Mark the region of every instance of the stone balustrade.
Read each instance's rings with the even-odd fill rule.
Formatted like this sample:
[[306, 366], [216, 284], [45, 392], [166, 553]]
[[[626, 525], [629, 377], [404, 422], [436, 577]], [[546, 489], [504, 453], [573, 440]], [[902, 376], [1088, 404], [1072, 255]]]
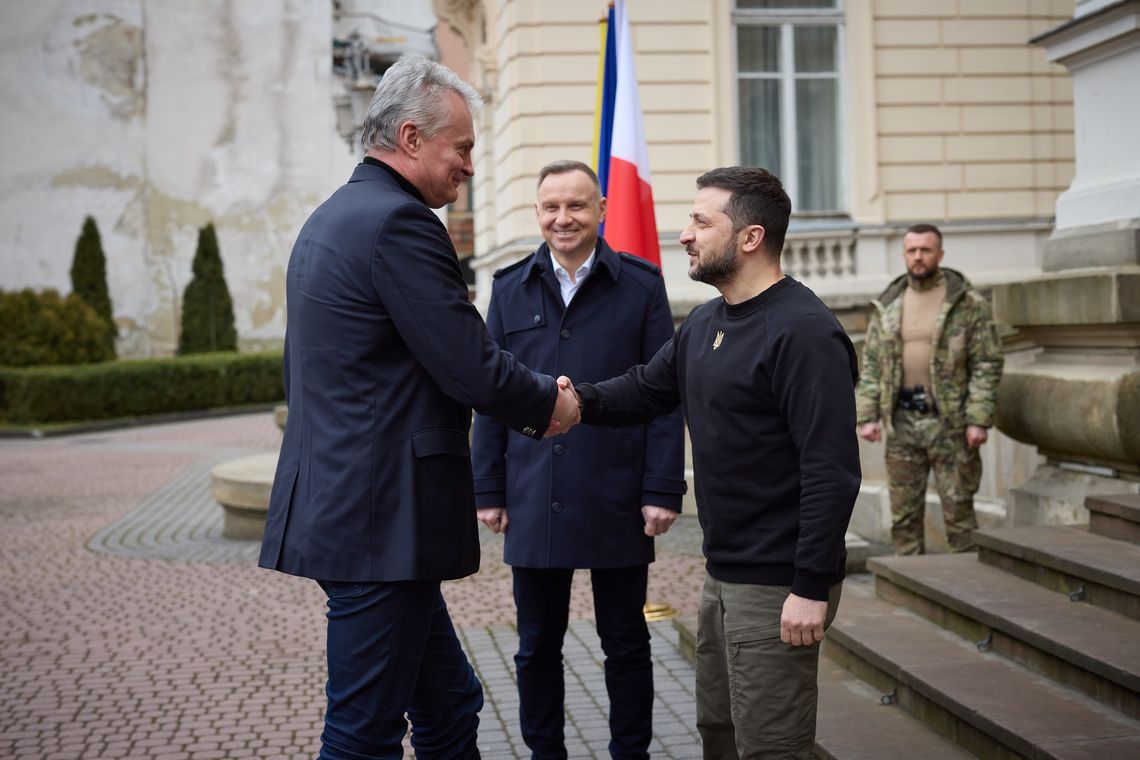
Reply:
[[782, 268], [786, 273], [810, 286], [813, 282], [839, 280], [850, 280], [857, 275], [855, 253], [856, 241], [853, 229], [836, 231], [788, 233], [781, 259]]

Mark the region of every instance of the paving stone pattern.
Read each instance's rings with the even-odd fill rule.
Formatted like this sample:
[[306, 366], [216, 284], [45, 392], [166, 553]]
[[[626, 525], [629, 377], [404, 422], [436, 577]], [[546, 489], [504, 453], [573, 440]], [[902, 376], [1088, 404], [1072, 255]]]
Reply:
[[[255, 568], [256, 542], [231, 541], [221, 536], [221, 511], [209, 497], [209, 468], [220, 461], [278, 447], [281, 436], [270, 414], [264, 413], [55, 438], [0, 440], [0, 736], [0, 758], [56, 758], [314, 758], [324, 704], [324, 598], [315, 583]], [[516, 645], [509, 569], [501, 563], [501, 539], [485, 532], [483, 568], [475, 576], [443, 586], [453, 617], [487, 693], [479, 741], [485, 758], [522, 758], [512, 660]], [[606, 701], [599, 646], [593, 627], [588, 577], [576, 581], [566, 644], [568, 743], [572, 758], [607, 757]], [[677, 654], [675, 631], [667, 621], [652, 624], [656, 689], [653, 757], [688, 758], [700, 756], [693, 712], [691, 667]], [[658, 544], [658, 560], [650, 569], [650, 600], [668, 602], [683, 613], [695, 612], [703, 570], [696, 520], [683, 519]]]

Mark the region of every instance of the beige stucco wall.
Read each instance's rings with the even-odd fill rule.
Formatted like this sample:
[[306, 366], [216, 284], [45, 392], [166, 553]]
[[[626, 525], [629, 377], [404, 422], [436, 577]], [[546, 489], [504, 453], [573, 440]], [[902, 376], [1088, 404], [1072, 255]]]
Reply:
[[[848, 0], [844, 16], [843, 121], [845, 196], [852, 226], [860, 229], [849, 266], [839, 278], [807, 281], [827, 298], [848, 301], [868, 297], [902, 270], [898, 252], [905, 225], [919, 220], [945, 224], [957, 266], [984, 284], [1039, 274], [1040, 246], [1050, 230], [1054, 201], [1072, 177], [1072, 115], [1069, 77], [1062, 67], [1048, 64], [1029, 38], [1072, 17], [1073, 0], [967, 0], [953, 5], [935, 0]], [[484, 0], [486, 41], [477, 47], [472, 77], [488, 95], [476, 165], [476, 260], [478, 297], [485, 300], [492, 271], [532, 250], [538, 241], [532, 209], [535, 175], [542, 164], [560, 157], [590, 161], [599, 35], [596, 23], [604, 4], [568, 4], [553, 0]], [[712, 295], [710, 288], [687, 281], [684, 255], [674, 240], [686, 221], [695, 177], [706, 169], [738, 161], [734, 36], [731, 0], [632, 2], [629, 6], [665, 275], [679, 311]]]
[[[591, 163], [596, 79], [600, 37], [598, 21], [605, 4], [571, 4], [550, 0], [486, 0], [483, 4], [488, 38], [476, 54], [475, 81], [490, 97], [481, 125], [476, 161], [476, 252], [480, 260], [476, 293], [486, 298], [492, 270], [531, 251], [540, 240], [533, 211], [535, 177], [542, 164], [565, 157]], [[726, 107], [713, 83], [716, 52], [726, 46], [714, 12], [722, 4], [666, 0], [630, 3], [630, 14], [659, 229], [670, 239], [684, 226], [697, 175], [723, 160], [716, 115]], [[662, 250], [665, 268], [680, 291], [685, 288], [682, 254], [675, 245]], [[693, 284], [705, 299], [711, 292], [704, 286]]]
[[873, 7], [876, 114], [881, 185], [887, 220], [1052, 217], [1056, 197], [1068, 186], [1073, 174], [1073, 127], [1071, 79], [1062, 66], [1046, 63], [1044, 50], [1027, 44], [1028, 39], [1073, 17], [1073, 0], [963, 0], [956, 4], [907, 0], [876, 0]]

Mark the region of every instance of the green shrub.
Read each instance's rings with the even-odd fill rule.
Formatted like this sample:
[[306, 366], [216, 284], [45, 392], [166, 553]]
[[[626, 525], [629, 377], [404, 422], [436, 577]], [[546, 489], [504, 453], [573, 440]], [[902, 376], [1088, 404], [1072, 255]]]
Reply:
[[282, 354], [277, 352], [247, 354], [219, 353], [160, 359], [119, 361], [100, 364], [14, 369], [0, 369], [0, 418], [11, 424], [49, 423], [119, 418], [277, 402], [284, 399]]
[[106, 263], [97, 226], [92, 216], [86, 216], [81, 234], [76, 243], [70, 274], [73, 293], [87, 303], [105, 323], [105, 337], [110, 357], [114, 358], [117, 330], [113, 318], [113, 311], [106, 280]]
[[16, 367], [101, 362], [114, 358], [113, 348], [107, 341], [106, 324], [92, 308], [74, 293], [63, 299], [55, 290], [36, 291], [27, 289], [17, 292], [0, 292], [0, 366]]
[[212, 223], [200, 229], [197, 248], [193, 264], [193, 278], [186, 288], [183, 297], [181, 326], [178, 353], [182, 355], [207, 352], [237, 350], [237, 335], [235, 327], [232, 300], [224, 276], [224, 269], [218, 246], [215, 230]]

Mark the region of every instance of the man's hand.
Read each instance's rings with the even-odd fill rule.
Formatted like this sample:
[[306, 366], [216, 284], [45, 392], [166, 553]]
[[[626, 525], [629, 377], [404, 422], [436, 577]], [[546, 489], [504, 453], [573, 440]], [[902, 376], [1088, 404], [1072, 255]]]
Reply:
[[872, 443], [877, 442], [881, 439], [881, 424], [878, 421], [865, 423], [858, 428], [858, 436]]
[[966, 429], [966, 438], [967, 444], [970, 449], [974, 449], [978, 448], [986, 442], [988, 438], [988, 432], [986, 428], [969, 424]]
[[578, 399], [577, 392], [570, 378], [564, 375], [557, 378], [556, 382], [560, 390], [568, 390], [572, 392], [577, 400]]
[[793, 646], [809, 646], [824, 639], [824, 625], [828, 606], [828, 602], [808, 599], [790, 593], [783, 606], [781, 618], [781, 640]]
[[498, 534], [507, 530], [509, 520], [505, 507], [489, 507], [487, 508], [477, 508], [477, 519], [488, 527], [493, 533]]
[[558, 378], [558, 395], [550, 424], [544, 436], [548, 437], [568, 432], [572, 427], [580, 422], [579, 399], [569, 378], [563, 376]]
[[645, 522], [644, 533], [651, 537], [666, 533], [677, 518], [677, 512], [667, 508], [650, 505], [643, 505], [641, 511]]

